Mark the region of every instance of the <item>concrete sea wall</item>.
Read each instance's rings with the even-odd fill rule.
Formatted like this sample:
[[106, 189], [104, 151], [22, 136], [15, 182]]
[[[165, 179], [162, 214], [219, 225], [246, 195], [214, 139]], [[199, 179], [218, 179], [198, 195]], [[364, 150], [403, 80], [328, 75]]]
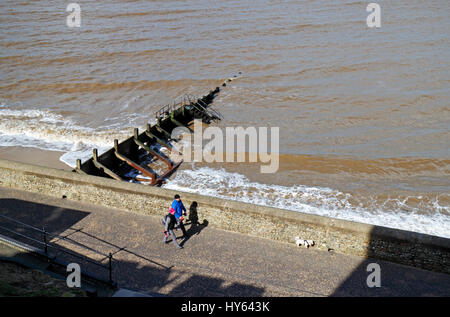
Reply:
[[[412, 232], [353, 222], [297, 212], [188, 193], [182, 193], [182, 199], [187, 209], [193, 202], [197, 203], [196, 212], [200, 223], [206, 221], [212, 227], [264, 238], [285, 242], [294, 243], [294, 236], [315, 240], [315, 248], [335, 251], [341, 253], [375, 258], [416, 267], [450, 274], [450, 239]], [[176, 191], [171, 190], [117, 181], [109, 179], [4, 160], [0, 160], [0, 186], [23, 190], [58, 197], [117, 208], [136, 213], [150, 215], [165, 215]]]

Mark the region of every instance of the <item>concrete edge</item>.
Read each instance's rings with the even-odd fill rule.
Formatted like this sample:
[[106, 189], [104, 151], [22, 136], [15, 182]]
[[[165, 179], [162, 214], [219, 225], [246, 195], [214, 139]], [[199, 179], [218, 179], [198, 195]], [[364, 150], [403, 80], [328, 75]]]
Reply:
[[[183, 198], [190, 201], [196, 201], [202, 205], [219, 208], [226, 210], [236, 210], [242, 213], [256, 215], [278, 218], [285, 220], [329, 227], [339, 230], [361, 234], [384, 239], [400, 240], [443, 248], [450, 249], [450, 239], [426, 234], [361, 223], [300, 212], [264, 206], [218, 198], [214, 197], [214, 203], [211, 203], [211, 197], [187, 192], [182, 192]], [[93, 185], [102, 188], [112, 189], [116, 191], [127, 193], [147, 194], [167, 199], [172, 199], [175, 191], [167, 189], [131, 183], [123, 182], [96, 176], [80, 174], [64, 170], [45, 167], [12, 161], [0, 159], [0, 168], [7, 169], [25, 174], [37, 175], [62, 180], [68, 183], [77, 183]]]

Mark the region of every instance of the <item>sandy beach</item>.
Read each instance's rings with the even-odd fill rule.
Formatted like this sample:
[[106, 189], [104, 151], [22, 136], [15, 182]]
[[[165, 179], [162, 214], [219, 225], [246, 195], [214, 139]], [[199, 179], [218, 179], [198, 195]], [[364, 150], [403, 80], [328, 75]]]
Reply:
[[54, 151], [48, 151], [27, 147], [0, 147], [0, 159], [10, 160], [24, 163], [42, 166], [54, 168], [58, 169], [71, 170], [70, 166], [65, 164], [59, 160], [60, 156], [64, 154], [64, 152]]

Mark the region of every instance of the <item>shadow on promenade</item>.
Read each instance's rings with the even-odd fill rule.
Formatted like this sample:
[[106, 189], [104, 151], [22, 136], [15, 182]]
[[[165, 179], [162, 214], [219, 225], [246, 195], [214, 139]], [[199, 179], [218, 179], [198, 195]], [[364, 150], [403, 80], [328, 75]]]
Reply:
[[[77, 257], [59, 251], [54, 254], [59, 262], [66, 263], [78, 263], [83, 271], [107, 281], [109, 276], [109, 271], [88, 261], [93, 260], [108, 266], [108, 252], [113, 253], [112, 270], [112, 277], [119, 287], [131, 289], [142, 292], [163, 293], [168, 296], [187, 296], [191, 297], [216, 296], [245, 296], [258, 297], [263, 295], [265, 289], [241, 283], [225, 284], [225, 280], [208, 276], [184, 272], [179, 270], [175, 272], [172, 266], [166, 266], [148, 256], [143, 255], [86, 232], [79, 228], [73, 228], [77, 223], [89, 215], [89, 212], [36, 203], [17, 199], [0, 199], [0, 215], [19, 221], [25, 225], [0, 217], [0, 234], [32, 246], [43, 249], [43, 245], [37, 242], [42, 241], [42, 233], [25, 226], [28, 225], [42, 229], [56, 236], [49, 244], [56, 245], [65, 251], [69, 251]], [[193, 234], [198, 234], [207, 224], [199, 224], [189, 218], [191, 226], [188, 231]], [[75, 233], [86, 236], [80, 241], [72, 239]], [[128, 258], [122, 260], [120, 254]], [[105, 248], [98, 248], [102, 244]], [[136, 261], [129, 260], [136, 257]], [[30, 236], [33, 240], [25, 238]]]
[[188, 222], [186, 222], [186, 225], [190, 225], [189, 229], [187, 229], [187, 233], [188, 235], [180, 244], [180, 246], [182, 246], [194, 235], [199, 235], [203, 229], [207, 227], [209, 223], [205, 218], [202, 223], [199, 223], [198, 219], [198, 215], [197, 210], [198, 204], [195, 200], [190, 206], [189, 209], [189, 213]]
[[[439, 271], [449, 260], [448, 250], [438, 247], [434, 250], [439, 254], [444, 255], [441, 260], [441, 264], [430, 265], [426, 253], [421, 248], [420, 243], [413, 243], [399, 239], [380, 239], [380, 236], [396, 236], [401, 233], [407, 236], [412, 236], [416, 233], [382, 227], [374, 227], [370, 235], [369, 254], [349, 276], [335, 290], [331, 296], [341, 297], [356, 296], [394, 297], [405, 296], [411, 297], [434, 296], [450, 296], [450, 275], [427, 270], [425, 268]], [[415, 263], [417, 267], [410, 266], [410, 263]], [[412, 237], [409, 241], [415, 241]], [[380, 272], [378, 277], [376, 271]], [[425, 266], [423, 270], [419, 268]], [[379, 284], [374, 283], [378, 280]]]

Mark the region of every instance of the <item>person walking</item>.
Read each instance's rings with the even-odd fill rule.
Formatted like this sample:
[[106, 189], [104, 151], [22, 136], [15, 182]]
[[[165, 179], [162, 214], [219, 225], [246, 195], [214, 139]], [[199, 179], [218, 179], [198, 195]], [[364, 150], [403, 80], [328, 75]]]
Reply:
[[174, 229], [176, 224], [176, 220], [174, 214], [170, 213], [163, 218], [162, 222], [164, 226], [164, 232], [163, 230], [164, 235], [163, 242], [168, 244], [168, 240], [169, 234], [172, 239], [172, 240], [178, 249], [182, 249], [183, 247], [179, 245], [176, 239], [176, 236], [173, 230]]
[[176, 194], [174, 197], [174, 200], [171, 206], [170, 212], [174, 214], [176, 221], [177, 225], [182, 231], [184, 238], [187, 238], [188, 236], [184, 226], [183, 221], [184, 220], [183, 215], [186, 216], [186, 209], [182, 203], [180, 195]]

